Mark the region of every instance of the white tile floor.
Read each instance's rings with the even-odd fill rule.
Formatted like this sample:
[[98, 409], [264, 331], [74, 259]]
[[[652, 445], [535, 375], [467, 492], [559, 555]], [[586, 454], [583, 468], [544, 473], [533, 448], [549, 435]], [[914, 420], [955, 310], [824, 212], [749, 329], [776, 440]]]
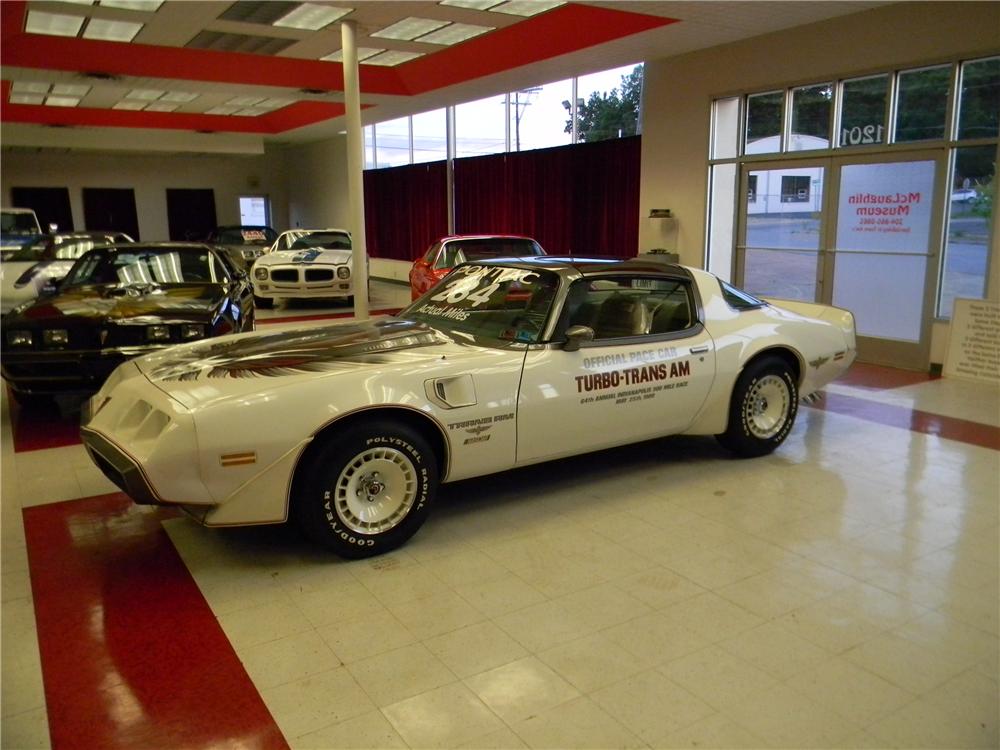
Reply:
[[[1000, 455], [996, 451], [804, 407], [796, 428], [776, 455], [749, 461], [730, 460], [710, 439], [668, 439], [446, 486], [427, 525], [401, 550], [380, 558], [346, 563], [310, 546], [289, 528], [206, 530], [180, 517], [164, 525], [292, 748], [843, 747], [998, 747], [998, 520], [1000, 516]], [[21, 503], [54, 501], [112, 490], [75, 447], [14, 455], [5, 403], [2, 417], [3, 627], [3, 748], [45, 747], [48, 739], [21, 518]], [[880, 393], [834, 384], [839, 394], [1000, 425], [998, 388], [940, 380]]]

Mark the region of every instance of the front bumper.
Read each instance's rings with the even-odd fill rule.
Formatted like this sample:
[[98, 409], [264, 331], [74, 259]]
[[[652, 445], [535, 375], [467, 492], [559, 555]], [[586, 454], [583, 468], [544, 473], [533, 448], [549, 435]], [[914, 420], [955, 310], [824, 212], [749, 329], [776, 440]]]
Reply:
[[[276, 266], [268, 269], [272, 274], [276, 271], [288, 275], [295, 274], [295, 280], [284, 281], [270, 278], [265, 281], [252, 279], [254, 294], [259, 297], [278, 298], [318, 298], [347, 297], [354, 294], [353, 278], [341, 279], [336, 276], [336, 267], [330, 266], [286, 267]], [[314, 272], [329, 272], [331, 278], [310, 281], [310, 275], [318, 276], [322, 274]]]
[[[92, 460], [105, 476], [138, 504], [163, 505], [152, 486], [135, 460], [117, 446], [98, 433], [83, 427], [81, 431], [81, 439]], [[83, 414], [84, 421], [89, 420], [89, 414]]]

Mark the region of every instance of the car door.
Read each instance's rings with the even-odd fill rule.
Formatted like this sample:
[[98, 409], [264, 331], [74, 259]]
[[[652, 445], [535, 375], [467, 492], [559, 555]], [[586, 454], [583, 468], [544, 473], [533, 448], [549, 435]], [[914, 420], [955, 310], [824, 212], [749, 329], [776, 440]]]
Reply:
[[561, 325], [563, 329], [582, 324], [594, 330], [594, 339], [569, 352], [561, 342], [533, 348], [527, 353], [518, 402], [517, 421], [518, 434], [517, 463], [524, 464], [618, 445], [684, 431], [693, 421], [703, 404], [715, 377], [715, 344], [702, 324], [699, 304], [693, 281], [685, 277], [611, 275], [577, 280], [569, 290]]

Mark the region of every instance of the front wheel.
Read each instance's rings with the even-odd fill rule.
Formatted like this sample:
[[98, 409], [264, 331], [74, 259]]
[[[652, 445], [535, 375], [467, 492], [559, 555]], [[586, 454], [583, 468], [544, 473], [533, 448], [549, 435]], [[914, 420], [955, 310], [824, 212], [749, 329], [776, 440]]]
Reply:
[[778, 357], [764, 357], [750, 363], [740, 375], [734, 388], [730, 406], [728, 426], [725, 432], [716, 436], [721, 444], [738, 455], [746, 457], [756, 457], [771, 453], [784, 441], [793, 426], [797, 411], [798, 400], [796, 379], [787, 363]]
[[430, 445], [420, 433], [406, 425], [387, 420], [374, 420], [350, 427], [319, 447], [307, 460], [296, 483], [292, 511], [296, 521], [306, 536], [346, 558], [361, 558], [381, 554], [402, 545], [420, 528], [429, 513], [438, 485], [437, 459]]

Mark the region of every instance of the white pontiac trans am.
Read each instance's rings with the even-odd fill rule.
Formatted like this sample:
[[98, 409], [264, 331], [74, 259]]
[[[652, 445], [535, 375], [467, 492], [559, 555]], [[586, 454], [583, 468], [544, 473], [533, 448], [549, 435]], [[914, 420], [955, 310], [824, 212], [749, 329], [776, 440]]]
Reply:
[[254, 262], [251, 272], [255, 305], [264, 308], [272, 307], [276, 299], [288, 298], [305, 299], [328, 298], [345, 298], [349, 304], [353, 302], [352, 246], [350, 233], [347, 229], [330, 228], [326, 229], [297, 229], [283, 232], [267, 252]]
[[810, 394], [845, 371], [856, 355], [853, 314], [835, 307], [796, 302], [772, 304], [739, 291], [706, 272], [646, 259], [606, 261], [551, 256], [464, 264], [396, 316], [368, 321], [318, 325], [292, 332], [242, 334], [174, 347], [121, 364], [85, 409], [81, 438], [99, 468], [138, 503], [176, 505], [207, 526], [279, 523], [293, 517], [309, 537], [350, 558], [391, 551], [415, 533], [430, 512], [439, 484], [670, 434], [715, 435], [725, 447], [742, 456], [763, 456], [779, 446], [793, 427], [800, 395]]

